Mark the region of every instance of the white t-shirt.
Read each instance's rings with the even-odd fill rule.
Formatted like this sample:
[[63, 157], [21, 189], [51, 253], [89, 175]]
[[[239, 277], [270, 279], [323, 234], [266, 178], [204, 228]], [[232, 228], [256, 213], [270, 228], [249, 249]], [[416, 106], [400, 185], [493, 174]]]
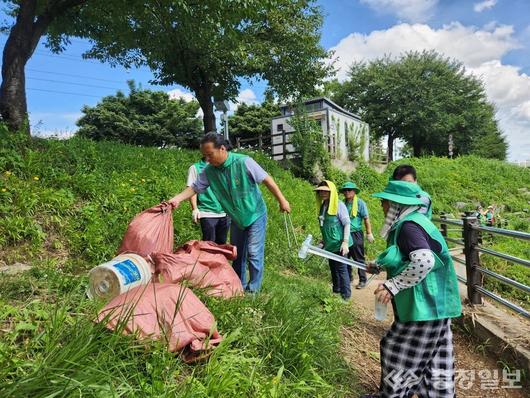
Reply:
[[[197, 181], [198, 177], [197, 169], [196, 169], [195, 165], [191, 165], [188, 171], [187, 186], [190, 187]], [[221, 218], [226, 216], [226, 213], [223, 212], [221, 213], [205, 212], [199, 210], [199, 217], [202, 218]]]

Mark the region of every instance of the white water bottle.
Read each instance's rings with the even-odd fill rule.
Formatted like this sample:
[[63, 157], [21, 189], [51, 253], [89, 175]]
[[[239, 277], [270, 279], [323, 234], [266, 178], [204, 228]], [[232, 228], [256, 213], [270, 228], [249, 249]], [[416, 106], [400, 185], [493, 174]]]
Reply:
[[377, 296], [375, 296], [375, 319], [379, 321], [383, 321], [386, 320], [387, 316], [387, 312], [388, 308], [387, 309], [387, 304], [380, 303], [377, 298]]

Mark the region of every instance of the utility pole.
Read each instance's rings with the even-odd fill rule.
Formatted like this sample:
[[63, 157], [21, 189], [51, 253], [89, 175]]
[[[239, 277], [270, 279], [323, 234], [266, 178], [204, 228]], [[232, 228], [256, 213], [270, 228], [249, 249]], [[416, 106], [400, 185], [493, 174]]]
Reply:
[[215, 110], [223, 112], [222, 117], [223, 122], [224, 120], [224, 136], [225, 140], [229, 141], [228, 121], [228, 117], [227, 113], [230, 109], [228, 101], [224, 100], [225, 101], [214, 101]]

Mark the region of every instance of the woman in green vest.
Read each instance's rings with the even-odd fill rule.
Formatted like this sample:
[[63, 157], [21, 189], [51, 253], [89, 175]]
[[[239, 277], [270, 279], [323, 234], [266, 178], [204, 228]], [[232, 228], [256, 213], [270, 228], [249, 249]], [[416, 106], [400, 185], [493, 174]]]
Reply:
[[455, 396], [453, 351], [451, 326], [451, 318], [461, 316], [461, 306], [456, 275], [448, 248], [436, 226], [419, 210], [424, 204], [421, 198], [421, 190], [417, 184], [403, 181], [389, 181], [383, 192], [371, 195], [381, 199], [385, 218], [381, 234], [387, 241], [387, 249], [377, 257], [376, 265], [369, 265], [369, 271], [381, 266], [387, 273], [388, 280], [377, 287], [375, 294], [378, 302], [385, 304], [391, 301], [394, 309], [394, 323], [380, 342], [381, 380], [379, 393], [364, 397], [408, 397], [415, 394], [420, 397], [433, 396], [447, 398]]
[[[228, 230], [230, 225], [230, 220], [222, 208], [218, 200], [212, 192], [211, 188], [207, 188], [205, 192], [193, 196], [190, 200], [193, 222], [200, 224], [202, 235], [202, 240], [207, 241], [212, 241], [218, 244], [225, 244], [227, 239]], [[199, 175], [208, 163], [203, 159], [190, 166], [188, 173], [187, 186], [190, 187], [197, 181]]]
[[[353, 243], [350, 233], [350, 220], [347, 209], [344, 203], [338, 199], [338, 192], [333, 182], [327, 180], [320, 183], [316, 189], [317, 210], [319, 215], [319, 222], [322, 235], [323, 249], [342, 256], [347, 256]], [[329, 259], [329, 265], [331, 273], [332, 285], [333, 292], [341, 294], [343, 300], [348, 300], [351, 296], [350, 278], [348, 268], [346, 264]]]

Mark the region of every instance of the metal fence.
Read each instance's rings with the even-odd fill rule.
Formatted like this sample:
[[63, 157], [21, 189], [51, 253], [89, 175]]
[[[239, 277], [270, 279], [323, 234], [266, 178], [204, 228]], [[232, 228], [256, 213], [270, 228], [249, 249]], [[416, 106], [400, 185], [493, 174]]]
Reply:
[[[454, 261], [466, 266], [466, 279], [458, 276], [459, 281], [467, 285], [467, 296], [471, 304], [482, 304], [482, 297], [485, 296], [530, 319], [530, 312], [523, 308], [488, 290], [483, 287], [484, 277], [492, 278], [527, 293], [530, 293], [530, 287], [519, 282], [482, 267], [480, 261], [480, 253], [493, 256], [515, 263], [530, 267], [530, 261], [483, 247], [482, 233], [486, 233], [530, 241], [530, 233], [479, 225], [478, 218], [468, 211], [462, 219], [449, 219], [443, 215], [439, 218], [434, 218], [433, 221], [440, 223], [440, 230], [446, 241], [463, 247], [465, 261], [452, 255]], [[448, 233], [461, 230], [462, 239], [449, 237]]]

